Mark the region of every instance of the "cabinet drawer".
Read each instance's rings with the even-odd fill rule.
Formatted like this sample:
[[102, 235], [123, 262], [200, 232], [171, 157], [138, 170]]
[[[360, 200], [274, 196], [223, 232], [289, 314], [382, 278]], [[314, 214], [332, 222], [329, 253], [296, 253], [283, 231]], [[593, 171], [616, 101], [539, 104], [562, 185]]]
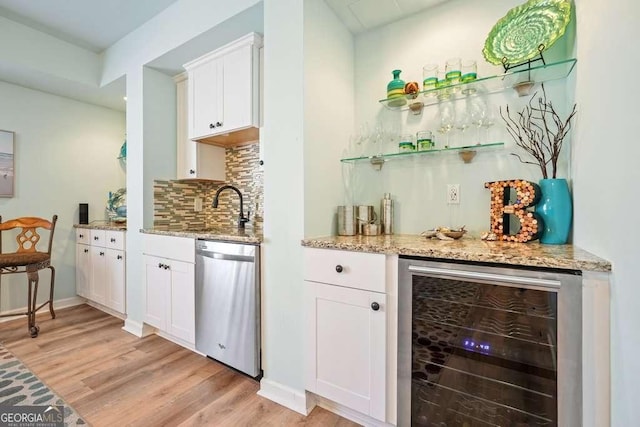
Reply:
[[86, 244], [90, 244], [90, 229], [76, 228], [76, 243]]
[[99, 230], [93, 229], [91, 230], [90, 231], [90, 240], [89, 244], [93, 246], [103, 247], [105, 246], [106, 236], [106, 231], [104, 230]]
[[125, 233], [122, 231], [114, 231], [108, 230], [105, 234], [106, 247], [112, 249], [121, 250], [125, 250]]
[[304, 253], [305, 270], [304, 275], [305, 280], [343, 286], [383, 293], [386, 292], [385, 283], [385, 255], [324, 249], [305, 248]]
[[144, 239], [143, 254], [148, 255], [181, 261], [193, 264], [195, 263], [195, 239], [191, 238], [176, 237], [151, 234], [144, 234]]

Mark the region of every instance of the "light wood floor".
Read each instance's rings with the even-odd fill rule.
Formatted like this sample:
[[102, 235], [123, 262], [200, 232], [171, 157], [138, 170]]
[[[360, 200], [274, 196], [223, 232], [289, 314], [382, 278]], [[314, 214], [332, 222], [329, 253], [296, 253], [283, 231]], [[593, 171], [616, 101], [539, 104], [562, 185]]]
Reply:
[[32, 339], [28, 334], [26, 316], [0, 324], [0, 341], [41, 379], [78, 411], [87, 422], [94, 426], [134, 425], [147, 426], [171, 425], [242, 426], [353, 426], [357, 425], [318, 407], [307, 418], [257, 395], [260, 384], [222, 365], [154, 335], [141, 339], [121, 330], [123, 322], [86, 305], [56, 311], [57, 319], [51, 320], [48, 314], [38, 315], [39, 337]]

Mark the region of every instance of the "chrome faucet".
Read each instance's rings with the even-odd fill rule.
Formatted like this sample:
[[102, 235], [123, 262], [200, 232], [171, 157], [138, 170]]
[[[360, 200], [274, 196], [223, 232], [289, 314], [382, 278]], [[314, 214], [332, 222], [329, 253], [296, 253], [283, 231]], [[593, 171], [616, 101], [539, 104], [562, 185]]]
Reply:
[[218, 208], [219, 196], [221, 192], [227, 189], [233, 190], [238, 194], [240, 202], [240, 212], [238, 220], [238, 229], [245, 229], [245, 223], [249, 222], [249, 218], [244, 216], [243, 205], [243, 197], [239, 189], [234, 186], [230, 185], [224, 185], [218, 189], [214, 197], [212, 205], [213, 208]]

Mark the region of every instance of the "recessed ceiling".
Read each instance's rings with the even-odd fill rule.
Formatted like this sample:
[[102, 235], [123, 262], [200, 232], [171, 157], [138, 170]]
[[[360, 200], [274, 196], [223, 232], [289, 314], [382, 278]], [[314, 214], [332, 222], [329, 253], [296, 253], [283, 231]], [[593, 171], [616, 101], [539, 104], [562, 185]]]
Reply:
[[0, 15], [9, 19], [86, 49], [99, 53], [165, 9], [178, 0], [0, 0]]
[[352, 33], [356, 34], [370, 30], [379, 26], [387, 24], [446, 1], [448, 0], [326, 0], [326, 2]]

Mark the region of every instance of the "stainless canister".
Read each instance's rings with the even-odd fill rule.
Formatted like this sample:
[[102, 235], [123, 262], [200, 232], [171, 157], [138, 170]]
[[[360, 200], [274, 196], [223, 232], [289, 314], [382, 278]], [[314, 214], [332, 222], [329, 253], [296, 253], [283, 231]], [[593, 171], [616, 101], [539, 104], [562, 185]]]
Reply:
[[393, 204], [390, 193], [385, 193], [384, 197], [381, 201], [380, 218], [381, 234], [393, 234], [393, 217], [394, 213]]
[[338, 235], [345, 236], [349, 236], [356, 235], [357, 230], [356, 213], [356, 206], [347, 205], [345, 206], [338, 206], [337, 215], [338, 231]]
[[377, 217], [374, 207], [370, 205], [359, 205], [356, 210], [357, 228], [357, 234], [364, 234], [363, 229], [364, 225], [372, 223], [376, 221]]

